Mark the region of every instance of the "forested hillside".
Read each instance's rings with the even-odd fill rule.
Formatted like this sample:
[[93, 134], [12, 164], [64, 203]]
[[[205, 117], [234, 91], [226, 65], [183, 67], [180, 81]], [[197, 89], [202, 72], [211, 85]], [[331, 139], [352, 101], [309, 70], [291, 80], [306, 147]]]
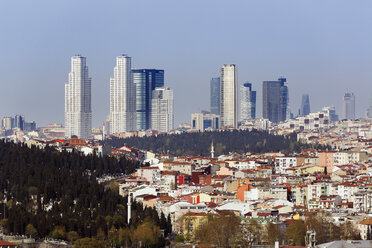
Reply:
[[291, 152], [300, 152], [301, 149], [310, 147], [310, 145], [297, 142], [296, 134], [293, 134], [289, 137], [276, 135], [272, 135], [267, 132], [254, 130], [250, 131], [244, 130], [236, 130], [230, 131], [217, 132], [219, 131], [209, 132], [186, 133], [169, 135], [164, 134], [156, 136], [146, 137], [134, 137], [123, 139], [113, 137], [107, 141], [115, 147], [119, 147], [125, 144], [141, 149], [150, 150], [159, 153], [169, 153], [173, 155], [195, 155], [208, 156], [210, 153], [210, 149], [212, 141], [214, 142], [215, 150], [215, 154], [218, 155], [234, 152], [240, 153], [251, 152], [259, 153], [276, 151]]
[[134, 203], [132, 207], [133, 218], [130, 227], [126, 222], [127, 211], [126, 199], [118, 195], [118, 193], [110, 189], [105, 190], [103, 186], [97, 183], [96, 176], [111, 173], [131, 173], [140, 165], [124, 159], [118, 161], [112, 158], [99, 158], [95, 156], [82, 156], [76, 153], [60, 153], [50, 148], [43, 150], [35, 148], [30, 149], [26, 146], [0, 141], [0, 206], [1, 226], [6, 233], [31, 235], [35, 237], [53, 237], [73, 241], [82, 237], [95, 238], [80, 240], [77, 244], [84, 246], [84, 242], [95, 242], [104, 247], [109, 243], [114, 247], [138, 241], [143, 236], [134, 234], [141, 225], [151, 226], [152, 233], [147, 234], [153, 239], [140, 240], [152, 246], [158, 246], [161, 242], [159, 228], [165, 229], [166, 234], [170, 229], [170, 222], [163, 216], [159, 218], [157, 212], [151, 208], [143, 209], [141, 205]]

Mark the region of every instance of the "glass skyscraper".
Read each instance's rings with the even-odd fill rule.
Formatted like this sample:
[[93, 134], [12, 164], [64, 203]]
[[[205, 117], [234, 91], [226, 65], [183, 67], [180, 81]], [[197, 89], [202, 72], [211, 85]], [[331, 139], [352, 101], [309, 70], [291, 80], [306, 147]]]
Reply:
[[309, 114], [310, 112], [310, 104], [309, 95], [307, 94], [303, 94], [302, 97], [302, 101], [301, 105], [300, 114], [301, 116], [305, 116]]
[[256, 91], [252, 91], [252, 84], [247, 82], [242, 85], [241, 88], [240, 111], [240, 115], [241, 121], [249, 120], [251, 119], [255, 119], [256, 115]]
[[146, 130], [151, 129], [151, 109], [152, 93], [155, 88], [164, 87], [164, 70], [148, 69], [132, 69], [133, 81], [136, 88], [136, 107], [137, 123], [136, 130]]
[[288, 92], [288, 87], [286, 82], [286, 78], [279, 78], [278, 81], [263, 81], [263, 118], [268, 119], [272, 122], [277, 123], [286, 120], [288, 115], [288, 105], [289, 101]]
[[220, 78], [218, 77], [216, 78], [212, 78], [210, 82], [210, 110], [211, 114], [214, 114], [219, 115], [220, 113]]
[[355, 95], [352, 93], [348, 93], [350, 92], [346, 93], [345, 94], [343, 98], [343, 119], [352, 120], [356, 119], [355, 118]]

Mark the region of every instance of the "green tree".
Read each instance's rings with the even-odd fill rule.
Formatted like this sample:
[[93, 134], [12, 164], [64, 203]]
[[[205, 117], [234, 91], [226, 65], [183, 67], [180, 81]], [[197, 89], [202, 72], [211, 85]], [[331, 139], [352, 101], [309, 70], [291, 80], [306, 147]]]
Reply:
[[26, 235], [33, 237], [37, 234], [37, 230], [36, 229], [32, 224], [28, 224], [26, 227], [25, 234], [26, 232]]
[[291, 244], [296, 245], [305, 245], [306, 226], [304, 221], [300, 220], [296, 220], [293, 222], [287, 227], [286, 232], [287, 241]]

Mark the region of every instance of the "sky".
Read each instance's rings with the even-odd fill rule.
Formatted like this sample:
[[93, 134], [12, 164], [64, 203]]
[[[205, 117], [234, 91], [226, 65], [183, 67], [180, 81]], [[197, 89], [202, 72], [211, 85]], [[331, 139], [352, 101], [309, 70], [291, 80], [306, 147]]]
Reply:
[[319, 111], [323, 106], [334, 105], [338, 114], [342, 116], [342, 98], [345, 92], [353, 92], [356, 97], [356, 115], [364, 118], [372, 93], [372, 0], [351, 0], [210, 0], [111, 0], [107, 1], [89, 0], [0, 0], [0, 116], [24, 115], [27, 121], [35, 120], [39, 126], [64, 122], [64, 88], [70, 69], [70, 57], [79, 53], [86, 57], [92, 82], [92, 98], [93, 126], [99, 127], [109, 114], [109, 78], [113, 76], [116, 57], [122, 54], [132, 56], [132, 68], [153, 68], [165, 70], [165, 84], [174, 90], [175, 124], [190, 122], [190, 114], [209, 109], [209, 83], [211, 78], [218, 76], [220, 67], [224, 64], [236, 64], [238, 69], [238, 84], [250, 81], [257, 92], [257, 116], [262, 117], [262, 81], [275, 80], [282, 75], [287, 78], [290, 95], [290, 105], [292, 112], [297, 113], [303, 92], [310, 95], [311, 112]]

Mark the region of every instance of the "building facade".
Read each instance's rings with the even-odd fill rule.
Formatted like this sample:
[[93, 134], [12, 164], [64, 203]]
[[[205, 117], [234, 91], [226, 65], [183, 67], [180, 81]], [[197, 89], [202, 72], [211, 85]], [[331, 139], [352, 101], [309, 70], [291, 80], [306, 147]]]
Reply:
[[218, 77], [216, 78], [212, 78], [210, 82], [210, 113], [213, 114], [219, 115], [220, 113], [220, 78]]
[[136, 88], [136, 122], [137, 120], [136, 129], [139, 130], [147, 130], [151, 129], [151, 109], [152, 93], [155, 88], [164, 86], [164, 70], [148, 69], [133, 69], [132, 72], [133, 78], [133, 82]]
[[110, 134], [132, 131], [136, 131], [136, 89], [133, 81], [131, 67], [131, 57], [126, 55], [122, 55], [117, 57], [116, 61], [116, 65], [114, 69], [114, 77], [110, 79]]
[[174, 127], [173, 99], [173, 91], [169, 88], [164, 87], [160, 87], [155, 89], [152, 94], [152, 101], [151, 122], [151, 126], [153, 130], [157, 130], [159, 132], [167, 132], [171, 131]]
[[91, 103], [91, 79], [88, 74], [88, 68], [86, 64], [86, 58], [79, 55], [71, 57], [71, 71], [69, 74], [69, 78], [68, 83], [65, 84], [65, 136], [69, 138], [75, 136], [82, 139], [86, 139], [91, 137], [92, 118]]
[[237, 128], [238, 122], [238, 110], [237, 103], [238, 99], [237, 84], [237, 67], [233, 64], [226, 64], [221, 67], [220, 74], [220, 107], [221, 127], [230, 127]]
[[191, 115], [192, 130], [193, 129], [203, 131], [207, 129], [209, 129], [214, 130], [219, 128], [220, 124], [220, 119], [219, 115], [208, 113], [203, 112], [201, 113], [195, 113]]
[[247, 82], [242, 85], [240, 89], [241, 89], [240, 110], [240, 117], [241, 121], [249, 120], [251, 119], [255, 119], [256, 115], [256, 91], [252, 91], [252, 84]]
[[12, 130], [10, 129], [14, 128], [14, 118], [10, 117], [3, 117], [2, 120], [2, 128], [4, 128], [6, 130]]
[[299, 112], [300, 116], [305, 116], [309, 114], [310, 114], [310, 104], [309, 95], [307, 94], [303, 94], [302, 97], [300, 113]]
[[355, 97], [353, 93], [345, 93], [344, 97], [343, 98], [343, 119], [352, 120], [356, 119], [355, 118]]
[[286, 82], [286, 78], [279, 78], [278, 81], [263, 81], [263, 118], [268, 119], [272, 122], [277, 123], [286, 120], [288, 115], [288, 106], [289, 100], [288, 87]]

